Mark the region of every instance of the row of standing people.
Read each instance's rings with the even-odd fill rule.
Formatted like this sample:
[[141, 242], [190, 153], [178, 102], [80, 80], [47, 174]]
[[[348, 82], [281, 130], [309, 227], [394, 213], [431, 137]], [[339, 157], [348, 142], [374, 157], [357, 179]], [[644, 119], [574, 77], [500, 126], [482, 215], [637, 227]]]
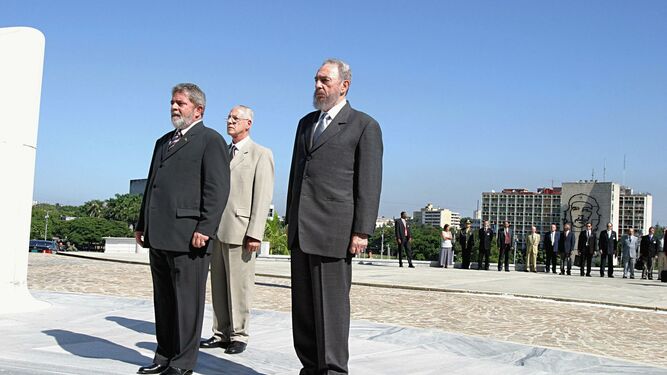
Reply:
[[[544, 235], [543, 241], [535, 226], [531, 226], [531, 233], [526, 236], [525, 272], [537, 272], [537, 256], [542, 242], [545, 256], [545, 272], [556, 273], [557, 262], [560, 264], [560, 275], [570, 275], [572, 266], [572, 253], [578, 254], [581, 259], [580, 275], [590, 277], [593, 257], [600, 254], [600, 276], [603, 277], [606, 270], [608, 277], [613, 277], [613, 259], [617, 254], [619, 238], [611, 223], [607, 223], [607, 229], [598, 235], [592, 228], [592, 223], [587, 223], [584, 230], [580, 232], [577, 240], [569, 224], [565, 224], [562, 232], [558, 231], [556, 224], [552, 224], [549, 232]], [[624, 278], [634, 278], [635, 259], [642, 261], [642, 279], [653, 280], [654, 263], [656, 263], [659, 279], [661, 271], [667, 270], [667, 247], [664, 240], [660, 242], [655, 235], [655, 228], [651, 227], [648, 234], [640, 238], [634, 235], [634, 230], [630, 229], [621, 238], [621, 257], [624, 268]], [[488, 221], [484, 221], [484, 225], [479, 231], [479, 239], [478, 270], [489, 270], [489, 258], [492, 239], [496, 237], [499, 250], [498, 271], [502, 270], [504, 262], [504, 270], [509, 273], [509, 254], [512, 247], [513, 233], [507, 220], [503, 224], [503, 229], [496, 235], [491, 228]], [[462, 268], [466, 269], [470, 268], [471, 256], [474, 244], [474, 232], [467, 221], [465, 228], [457, 235], [462, 249]], [[446, 253], [444, 237], [448, 231], [444, 227], [443, 234], [443, 249], [440, 253]]]

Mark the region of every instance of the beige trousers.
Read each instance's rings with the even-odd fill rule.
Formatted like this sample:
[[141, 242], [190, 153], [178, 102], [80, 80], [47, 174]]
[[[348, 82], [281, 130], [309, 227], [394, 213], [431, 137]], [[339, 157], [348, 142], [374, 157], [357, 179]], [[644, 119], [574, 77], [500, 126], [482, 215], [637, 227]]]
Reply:
[[243, 245], [233, 245], [215, 241], [211, 259], [211, 282], [213, 313], [213, 334], [225, 341], [233, 341], [248, 342], [248, 332], [251, 304], [254, 292], [255, 272], [255, 254], [243, 249]]
[[536, 271], [537, 267], [536, 263], [537, 255], [537, 250], [532, 250], [528, 247], [526, 250], [526, 270], [529, 270], [528, 269], [532, 272]]

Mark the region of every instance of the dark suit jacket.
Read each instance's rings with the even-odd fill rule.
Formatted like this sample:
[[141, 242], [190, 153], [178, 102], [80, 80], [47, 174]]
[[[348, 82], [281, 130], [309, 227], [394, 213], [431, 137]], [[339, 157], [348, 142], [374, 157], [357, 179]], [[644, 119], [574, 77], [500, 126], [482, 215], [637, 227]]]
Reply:
[[640, 245], [640, 253], [643, 258], [648, 256], [652, 257], [656, 256], [659, 251], [660, 241], [657, 240], [655, 234], [651, 241], [649, 234], [642, 237]]
[[566, 236], [565, 231], [561, 232], [561, 237], [559, 241], [559, 252], [568, 254], [568, 255], [574, 250], [576, 245], [575, 242], [575, 238], [574, 234], [572, 230], [570, 230]]
[[466, 231], [465, 228], [464, 228], [459, 231], [459, 242], [463, 251], [464, 250], [472, 251], [474, 244], [474, 232], [475, 231], [471, 230], [469, 235], [466, 235]]
[[490, 250], [493, 237], [494, 237], [494, 233], [492, 229], [490, 227], [487, 232], [483, 227], [479, 229], [479, 249], [480, 251], [485, 250]]
[[311, 112], [300, 120], [296, 133], [289, 180], [285, 221], [288, 225], [288, 244], [291, 249], [300, 248], [304, 253], [344, 259], [347, 255], [350, 239], [353, 233], [373, 234], [378, 211], [381, 188], [383, 147], [381, 131], [378, 122], [366, 114], [355, 110], [347, 102], [311, 148], [310, 143], [313, 126], [318, 120], [320, 111]]
[[559, 251], [560, 243], [560, 232], [556, 230], [554, 237], [554, 243], [552, 243], [551, 238], [551, 230], [544, 235], [544, 246], [545, 252], [557, 253]]
[[615, 254], [617, 250], [617, 246], [618, 242], [617, 233], [614, 231], [612, 231], [610, 240], [607, 234], [607, 230], [602, 230], [599, 235], [598, 246], [600, 250], [603, 255], [607, 255], [608, 242], [611, 241], [613, 242], [613, 250], [611, 254]]
[[[504, 227], [499, 229], [497, 239], [498, 248], [504, 245], [505, 243], [505, 229]], [[510, 246], [513, 246], [513, 232], [511, 228], [509, 230], [509, 238]]]
[[168, 144], [174, 132], [170, 132], [158, 139], [155, 146], [136, 230], [144, 232], [144, 246], [156, 249], [180, 252], [188, 252], [192, 249], [190, 243], [195, 230], [214, 239], [229, 193], [229, 160], [225, 141], [216, 131], [205, 127], [203, 122], [195, 125], [168, 151]]
[[410, 224], [409, 224], [406, 219], [407, 233], [407, 237], [405, 234], [405, 226], [404, 228], [403, 222], [401, 218], [395, 220], [395, 237], [398, 241], [399, 238], [403, 243], [405, 240], [409, 240], [412, 238]]
[[587, 238], [587, 232], [588, 231], [584, 230], [580, 232], [578, 239], [578, 243], [577, 247], [580, 253], [583, 254], [587, 253], [593, 255], [597, 248], [596, 244], [597, 240], [597, 234], [595, 231], [591, 231], [591, 235], [588, 241], [588, 246], [586, 246]]

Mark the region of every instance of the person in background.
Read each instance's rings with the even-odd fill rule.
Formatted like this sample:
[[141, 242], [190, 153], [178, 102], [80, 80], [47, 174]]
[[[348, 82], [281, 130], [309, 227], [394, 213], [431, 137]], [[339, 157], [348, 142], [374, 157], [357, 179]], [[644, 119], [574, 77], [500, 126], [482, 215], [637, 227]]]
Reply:
[[571, 271], [572, 263], [571, 254], [575, 247], [575, 238], [574, 234], [571, 230], [570, 224], [565, 224], [563, 232], [561, 234], [561, 238], [559, 242], [559, 254], [561, 259], [560, 264], [560, 275], [568, 274], [566, 275], [571, 275]]
[[537, 233], [537, 229], [535, 225], [531, 225], [531, 233], [526, 236], [526, 259], [524, 272], [537, 272], [536, 260], [539, 249], [540, 237], [541, 236]]
[[617, 233], [613, 229], [613, 224], [609, 222], [606, 230], [600, 233], [598, 241], [598, 245], [600, 252], [601, 259], [600, 268], [600, 277], [604, 277], [605, 265], [608, 269], [607, 273], [608, 277], [613, 278], [613, 257], [615, 256], [618, 242]]
[[461, 269], [469, 269], [470, 265], [471, 257], [472, 250], [474, 245], [474, 238], [473, 231], [471, 227], [471, 223], [468, 219], [465, 224], [465, 228], [459, 232], [459, 243], [461, 244], [462, 254], [462, 262]]
[[[479, 242], [478, 267], [477, 270], [489, 270], [489, 259], [492, 240], [494, 236], [494, 232], [491, 228], [488, 220], [483, 220], [483, 227], [479, 229], [479, 234], [478, 238]], [[484, 263], [481, 262], [484, 258]]]
[[453, 252], [452, 250], [453, 246], [452, 239], [453, 237], [451, 231], [449, 230], [450, 226], [449, 224], [445, 224], [440, 234], [441, 238], [441, 245], [439, 261], [439, 266], [441, 267], [448, 268], [448, 265], [452, 264], [452, 258]]
[[579, 235], [578, 242], [578, 251], [581, 258], [580, 271], [580, 276], [584, 276], [591, 277], [592, 258], [596, 250], [596, 233], [592, 230], [592, 225], [589, 221], [585, 226], [585, 230], [581, 231]]
[[505, 271], [509, 273], [509, 254], [513, 246], [512, 244], [513, 240], [513, 232], [510, 228], [510, 225], [508, 221], [504, 221], [503, 225], [503, 229], [498, 232], [497, 242], [499, 250], [498, 263], [498, 271], [502, 271], [503, 265], [503, 259], [505, 264]]
[[657, 267], [658, 275], [658, 279], [664, 282], [662, 272], [667, 270], [667, 228], [665, 228], [663, 234], [663, 238], [661, 239], [661, 243], [658, 248]]
[[655, 235], [655, 228], [650, 226], [648, 234], [642, 237], [640, 246], [640, 250], [641, 258], [643, 262], [642, 279], [646, 279], [653, 280], [653, 262], [654, 258], [658, 255], [659, 251], [660, 244]]
[[634, 229], [629, 228], [626, 234], [622, 236], [621, 242], [622, 244], [622, 251], [623, 273], [623, 279], [630, 277], [630, 279], [634, 279], [634, 270], [635, 260], [639, 247], [639, 240], [634, 234]]
[[544, 239], [545, 263], [545, 272], [549, 273], [551, 267], [552, 273], [556, 274], [556, 262], [557, 254], [559, 247], [560, 238], [560, 234], [557, 230], [557, 224], [551, 224], [550, 228], [550, 232], [546, 233]]
[[398, 247], [399, 267], [403, 267], [402, 255], [405, 250], [409, 268], [414, 268], [412, 261], [412, 251], [410, 246], [412, 239], [411, 231], [407, 213], [404, 211], [400, 213], [401, 218], [395, 220], [395, 236]]

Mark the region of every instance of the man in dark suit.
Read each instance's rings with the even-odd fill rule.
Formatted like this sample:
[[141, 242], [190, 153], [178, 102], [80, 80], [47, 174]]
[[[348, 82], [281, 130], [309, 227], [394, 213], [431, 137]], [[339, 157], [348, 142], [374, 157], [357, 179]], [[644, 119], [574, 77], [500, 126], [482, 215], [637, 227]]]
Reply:
[[570, 224], [565, 224], [563, 232], [561, 234], [561, 238], [559, 242], [559, 254], [561, 259], [560, 270], [560, 275], [568, 274], [566, 275], [571, 275], [571, 271], [572, 263], [571, 254], [575, 247], [576, 246], [574, 233], [571, 230]]
[[503, 259], [505, 264], [505, 271], [509, 273], [509, 255], [513, 246], [512, 247], [513, 236], [513, 232], [510, 228], [510, 225], [508, 221], [504, 221], [503, 228], [499, 230], [498, 235], [497, 242], [499, 250], [498, 265], [498, 271], [502, 271]]
[[471, 227], [471, 223], [468, 219], [465, 224], [465, 228], [460, 231], [459, 236], [459, 242], [461, 246], [462, 252], [462, 269], [469, 269], [470, 267], [471, 255], [474, 244], [474, 232]]
[[553, 274], [557, 273], [556, 272], [556, 264], [557, 254], [559, 249], [560, 237], [560, 232], [557, 231], [557, 224], [551, 224], [550, 231], [545, 234], [544, 239], [545, 261], [545, 272], [549, 273], [550, 267]]
[[[597, 248], [596, 245], [596, 241], [597, 235], [593, 229], [591, 222], [585, 224], [585, 230], [581, 231], [579, 235], [578, 242], [578, 251], [581, 258], [580, 271], [580, 276], [584, 276], [584, 274], [588, 277], [592, 276], [591, 275], [592, 258]], [[584, 268], [587, 270], [584, 272]]]
[[383, 148], [381, 131], [378, 123], [368, 115], [352, 108], [346, 99], [351, 80], [350, 66], [339, 60], [331, 59], [325, 61], [316, 74], [313, 104], [317, 110], [300, 119], [296, 134], [290, 172], [285, 221], [288, 225], [288, 245], [291, 251], [292, 309], [293, 338], [296, 353], [303, 366], [300, 375], [331, 374], [348, 374], [348, 346], [350, 315], [351, 257], [365, 250], [370, 235], [374, 232], [380, 198]]
[[646, 279], [653, 280], [653, 258], [656, 257], [659, 251], [660, 244], [655, 235], [655, 228], [650, 226], [649, 230], [649, 234], [642, 237], [640, 245], [640, 252], [641, 258], [643, 262], [642, 279]]
[[176, 85], [172, 90], [171, 117], [175, 130], [164, 135], [156, 142], [134, 237], [139, 245], [150, 248], [150, 265], [153, 283], [155, 318], [157, 346], [152, 364], [139, 369], [138, 374], [191, 374], [196, 363], [203, 318], [206, 282], [210, 261], [210, 241], [215, 235], [229, 194], [229, 162], [225, 142], [218, 132], [204, 126], [202, 120], [205, 108], [205, 95], [198, 86], [190, 83]]
[[618, 239], [617, 234], [613, 229], [613, 223], [607, 223], [607, 229], [599, 234], [598, 246], [601, 254], [600, 276], [604, 277], [605, 266], [607, 263], [608, 271], [608, 277], [613, 278], [613, 258], [617, 250]]
[[[478, 270], [484, 269], [485, 270], [489, 270], [489, 259], [492, 240], [494, 236], [494, 232], [490, 227], [489, 220], [483, 220], [483, 227], [479, 229], [479, 243], [478, 266]], [[484, 264], [481, 262], [484, 257]]]
[[408, 217], [407, 212], [403, 211], [400, 218], [395, 220], [395, 236], [398, 247], [397, 251], [399, 259], [399, 267], [403, 267], [402, 258], [402, 253], [405, 252], [408, 262], [409, 268], [414, 268], [412, 261], [412, 253], [410, 244], [412, 240], [411, 231], [410, 226], [408, 222]]

